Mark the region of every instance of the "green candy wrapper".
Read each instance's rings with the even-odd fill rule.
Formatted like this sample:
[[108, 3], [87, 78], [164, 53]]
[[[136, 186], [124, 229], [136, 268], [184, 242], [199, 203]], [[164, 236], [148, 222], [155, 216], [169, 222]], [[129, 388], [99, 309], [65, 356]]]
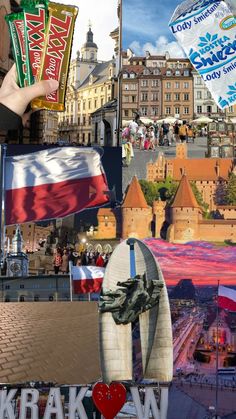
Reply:
[[27, 76], [27, 52], [26, 54], [27, 45], [25, 41], [24, 18], [23, 12], [17, 12], [19, 13], [14, 13], [4, 16], [8, 24], [13, 50], [14, 62], [15, 60], [17, 70], [18, 80], [19, 86], [22, 87], [27, 86], [29, 83]]

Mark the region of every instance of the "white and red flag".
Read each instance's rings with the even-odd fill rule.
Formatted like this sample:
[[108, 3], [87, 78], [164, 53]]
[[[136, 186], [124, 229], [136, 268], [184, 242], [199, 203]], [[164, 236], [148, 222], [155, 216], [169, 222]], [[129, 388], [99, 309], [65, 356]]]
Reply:
[[100, 154], [96, 150], [88, 148], [65, 147], [48, 149], [24, 155], [7, 157], [6, 160], [5, 193], [6, 225], [25, 223], [24, 222], [45, 220], [55, 218], [62, 218], [71, 214], [76, 213], [84, 209], [104, 205], [109, 201], [107, 180], [102, 166]]
[[100, 292], [105, 271], [105, 268], [94, 266], [71, 266], [71, 273], [74, 292], [75, 294], [88, 293], [95, 293]]
[[236, 311], [236, 290], [226, 287], [219, 285], [218, 292], [218, 305], [220, 308], [227, 309], [231, 311]]

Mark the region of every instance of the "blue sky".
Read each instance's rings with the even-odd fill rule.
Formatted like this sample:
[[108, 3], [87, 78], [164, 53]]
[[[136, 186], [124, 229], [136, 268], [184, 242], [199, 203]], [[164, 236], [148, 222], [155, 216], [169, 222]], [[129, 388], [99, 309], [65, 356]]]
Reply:
[[184, 56], [183, 52], [175, 40], [169, 29], [168, 24], [175, 9], [181, 2], [181, 0], [123, 0], [123, 49], [127, 49], [129, 46], [134, 51], [136, 55], [143, 54], [147, 50], [153, 54], [156, 53], [161, 53], [169, 50], [171, 56], [179, 57]]

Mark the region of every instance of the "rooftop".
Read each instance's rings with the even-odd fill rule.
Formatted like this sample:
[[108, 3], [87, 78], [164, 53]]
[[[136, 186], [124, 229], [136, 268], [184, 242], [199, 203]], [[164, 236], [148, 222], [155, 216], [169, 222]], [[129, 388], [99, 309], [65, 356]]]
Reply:
[[122, 205], [123, 208], [149, 208], [142, 190], [138, 180], [136, 176], [134, 176], [128, 188], [124, 201]]
[[184, 173], [185, 173], [190, 181], [215, 181], [219, 179], [227, 180], [234, 167], [234, 159], [226, 158], [212, 158], [200, 159], [196, 158], [186, 159], [177, 158], [173, 159], [167, 159], [167, 163], [169, 166], [173, 166], [173, 180], [179, 181]]
[[89, 84], [91, 76], [94, 78], [93, 85], [104, 83], [109, 79], [109, 74], [108, 69], [111, 64], [114, 63], [114, 60], [109, 60], [111, 61], [102, 62], [97, 64], [93, 70], [79, 87], [79, 89], [85, 88], [85, 87], [89, 86]]
[[114, 211], [113, 209], [109, 208], [99, 208], [97, 216], [111, 216], [109, 215], [115, 216]]
[[172, 204], [172, 208], [179, 207], [195, 208], [199, 208], [199, 204], [198, 204], [193, 192], [190, 184], [186, 175], [184, 174], [182, 177], [176, 193]]

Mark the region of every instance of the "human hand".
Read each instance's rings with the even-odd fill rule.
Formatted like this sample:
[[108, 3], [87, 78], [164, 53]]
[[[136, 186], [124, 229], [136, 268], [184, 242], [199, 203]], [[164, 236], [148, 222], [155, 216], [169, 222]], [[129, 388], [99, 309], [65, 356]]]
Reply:
[[45, 96], [58, 89], [59, 83], [55, 80], [44, 80], [27, 87], [21, 88], [17, 85], [17, 76], [15, 63], [5, 77], [3, 81], [2, 85], [0, 89], [0, 103], [1, 103], [19, 116], [23, 116], [26, 109], [28, 105], [33, 99], [41, 96]]

